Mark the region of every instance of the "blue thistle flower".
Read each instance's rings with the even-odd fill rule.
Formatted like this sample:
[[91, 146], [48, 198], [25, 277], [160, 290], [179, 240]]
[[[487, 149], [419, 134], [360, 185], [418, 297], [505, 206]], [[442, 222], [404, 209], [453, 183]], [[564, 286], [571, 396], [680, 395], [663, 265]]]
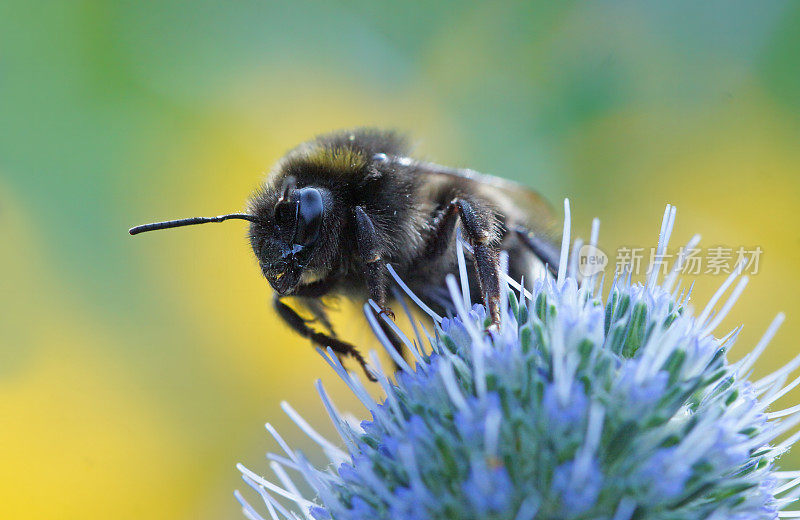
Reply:
[[[788, 374], [800, 366], [800, 356], [772, 375], [750, 382], [751, 369], [784, 318], [780, 314], [751, 353], [735, 364], [725, 357], [740, 328], [719, 337], [712, 335], [748, 282], [739, 265], [697, 317], [688, 305], [690, 292], [675, 287], [683, 259], [662, 279], [655, 268], [644, 284], [633, 283], [629, 275], [616, 277], [604, 302], [595, 276], [579, 281], [568, 275], [569, 209], [567, 202], [562, 260], [557, 279], [539, 272], [530, 291], [510, 279], [501, 329], [489, 336], [484, 331], [487, 316], [482, 306], [470, 306], [462, 252], [459, 256], [461, 279], [447, 278], [456, 317], [438, 317], [395, 279], [435, 322], [433, 335], [411, 319], [416, 337], [410, 340], [388, 319], [413, 354], [415, 366], [398, 357], [383, 334], [368, 303], [364, 309], [373, 330], [402, 369], [391, 383], [373, 351], [371, 367], [386, 396], [380, 403], [373, 400], [357, 377], [345, 370], [331, 351], [321, 353], [369, 411], [371, 418], [356, 426], [339, 414], [319, 382], [317, 387], [344, 449], [322, 437], [285, 402], [284, 410], [330, 459], [330, 466], [318, 469], [267, 425], [286, 455], [269, 454], [278, 485], [239, 465], [244, 480], [262, 496], [269, 518], [320, 520], [430, 519], [501, 519], [710, 520], [800, 518], [800, 513], [785, 509], [800, 496], [800, 471], [777, 471], [776, 462], [800, 436], [799, 432], [778, 443], [776, 439], [800, 423], [800, 406], [768, 413], [768, 406], [800, 383], [800, 378], [786, 384]], [[676, 212], [668, 205], [656, 254], [665, 252]], [[302, 494], [286, 470], [297, 472], [314, 494]], [[245, 515], [251, 519], [264, 519], [237, 491]], [[715, 314], [718, 303], [735, 282], [734, 290]], [[594, 221], [591, 244], [596, 244], [598, 223]]]

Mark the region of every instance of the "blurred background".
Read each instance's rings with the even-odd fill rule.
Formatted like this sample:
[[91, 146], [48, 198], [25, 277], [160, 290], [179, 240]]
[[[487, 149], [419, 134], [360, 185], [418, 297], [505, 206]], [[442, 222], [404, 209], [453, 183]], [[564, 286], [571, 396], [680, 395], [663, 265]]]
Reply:
[[[800, 237], [796, 216], [800, 195], [800, 4], [786, 1], [654, 2], [409, 1], [179, 2], [5, 0], [0, 5], [0, 379], [0, 518], [145, 518], [190, 519], [241, 518], [231, 490], [243, 486], [233, 464], [240, 461], [269, 472], [262, 453], [276, 448], [261, 426], [271, 420], [298, 447], [313, 451], [278, 407], [284, 398], [325, 434], [332, 431], [312, 387], [321, 376], [341, 409], [364, 413], [305, 341], [289, 333], [269, 308], [270, 292], [247, 245], [243, 222], [129, 237], [126, 228], [148, 221], [238, 211], [263, 174], [287, 149], [319, 132], [365, 124], [405, 129], [419, 141], [418, 156], [516, 179], [541, 191], [559, 208], [564, 197], [572, 198], [574, 232], [587, 237], [592, 216], [602, 218], [601, 247], [654, 246], [665, 203], [678, 205], [675, 247], [699, 231], [705, 246], [762, 247], [759, 271], [721, 330], [746, 324], [732, 357], [751, 349], [778, 310], [787, 311], [788, 320], [758, 365], [757, 376], [781, 365], [800, 352]], [[370, 341], [359, 311], [344, 304], [336, 319], [352, 341]], [[704, 303], [725, 277], [698, 276], [695, 300]], [[800, 451], [784, 458], [784, 467], [798, 469]]]

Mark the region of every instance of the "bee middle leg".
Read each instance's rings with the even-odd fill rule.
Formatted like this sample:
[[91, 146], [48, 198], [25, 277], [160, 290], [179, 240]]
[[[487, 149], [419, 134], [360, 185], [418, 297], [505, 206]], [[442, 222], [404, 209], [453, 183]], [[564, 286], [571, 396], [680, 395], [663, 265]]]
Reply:
[[324, 302], [319, 298], [298, 297], [302, 307], [306, 309], [311, 313], [314, 322], [318, 323], [328, 331], [332, 337], [336, 337], [337, 335], [330, 320]]
[[278, 314], [285, 323], [297, 333], [304, 337], [308, 338], [315, 344], [324, 348], [329, 348], [339, 356], [349, 356], [355, 359], [359, 363], [368, 379], [372, 381], [376, 381], [375, 377], [369, 371], [365, 360], [358, 350], [352, 345], [329, 335], [311, 329], [307, 324], [306, 320], [301, 317], [297, 312], [281, 300], [281, 296], [275, 295], [273, 299], [273, 304]]
[[432, 258], [445, 252], [451, 242], [459, 216], [465, 233], [473, 248], [474, 262], [477, 271], [479, 287], [492, 323], [492, 327], [498, 327], [500, 323], [500, 287], [499, 238], [497, 218], [492, 210], [478, 200], [465, 198], [455, 198], [448, 205], [434, 220], [434, 230], [423, 254], [425, 258]]

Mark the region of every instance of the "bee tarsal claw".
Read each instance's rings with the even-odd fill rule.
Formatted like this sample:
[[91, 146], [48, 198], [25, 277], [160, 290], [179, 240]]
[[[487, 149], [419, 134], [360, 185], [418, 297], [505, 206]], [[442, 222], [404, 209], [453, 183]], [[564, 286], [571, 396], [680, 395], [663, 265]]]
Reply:
[[388, 307], [383, 307], [378, 313], [379, 317], [384, 315], [388, 317], [393, 321], [397, 321], [394, 312]]

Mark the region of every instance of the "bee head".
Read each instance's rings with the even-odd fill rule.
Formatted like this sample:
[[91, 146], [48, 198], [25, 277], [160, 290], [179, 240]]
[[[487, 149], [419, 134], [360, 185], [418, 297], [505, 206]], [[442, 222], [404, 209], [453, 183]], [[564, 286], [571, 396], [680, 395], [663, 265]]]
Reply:
[[326, 200], [330, 197], [324, 188], [312, 186], [297, 187], [295, 179], [289, 176], [277, 190], [267, 189], [257, 194], [251, 202], [251, 213], [257, 218], [252, 223], [250, 229], [250, 241], [263, 273], [274, 290], [280, 294], [291, 294], [301, 282], [304, 275], [315, 270], [315, 253], [318, 249], [326, 212]]
[[132, 236], [145, 232], [237, 219], [251, 222], [249, 237], [263, 274], [275, 291], [282, 295], [292, 293], [301, 282], [310, 282], [320, 277], [329, 267], [332, 252], [336, 246], [336, 240], [319, 240], [327, 221], [326, 216], [333, 212], [329, 209], [331, 196], [326, 188], [311, 186], [297, 187], [294, 177], [288, 177], [278, 189], [267, 187], [258, 192], [251, 198], [249, 212], [222, 215], [215, 217], [197, 217], [159, 222], [137, 226], [128, 230]]

